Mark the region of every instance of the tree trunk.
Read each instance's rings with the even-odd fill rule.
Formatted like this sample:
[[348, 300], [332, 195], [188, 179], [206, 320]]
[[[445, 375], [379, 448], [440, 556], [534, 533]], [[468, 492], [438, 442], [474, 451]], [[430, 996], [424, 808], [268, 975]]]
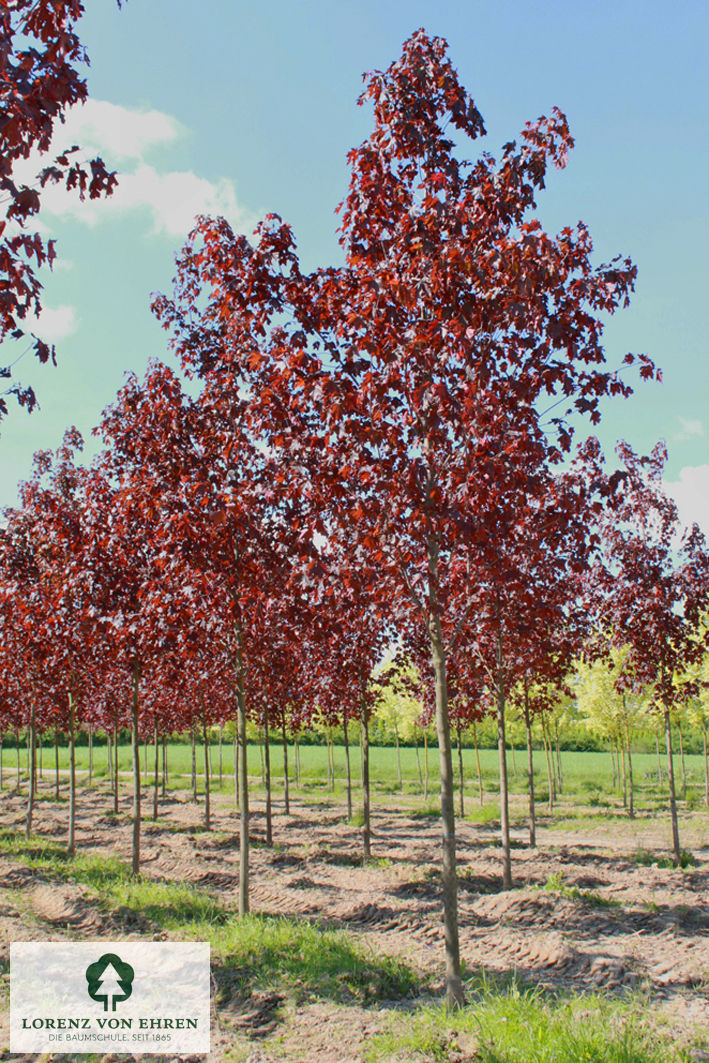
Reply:
[[619, 762], [622, 768], [622, 783], [623, 805], [624, 809], [627, 809], [627, 772], [625, 750], [619, 737], [616, 741], [617, 754]]
[[524, 717], [526, 734], [528, 774], [529, 818], [529, 848], [536, 848], [536, 817], [534, 783], [534, 773], [533, 752], [527, 683], [525, 681], [524, 702]]
[[397, 765], [398, 787], [401, 793], [403, 790], [403, 782], [401, 760], [400, 743], [397, 723], [395, 723], [395, 739], [397, 759]]
[[239, 794], [238, 771], [239, 757], [238, 748], [238, 722], [234, 732], [233, 745], [233, 761], [234, 775], [235, 797], [235, 807], [236, 811], [239, 811]]
[[219, 786], [220, 792], [223, 788], [223, 726], [220, 722], [219, 729], [218, 754], [219, 762]]
[[203, 696], [201, 696], [202, 722], [202, 733], [204, 754], [205, 770], [205, 781], [204, 796], [205, 800], [204, 815], [204, 825], [206, 830], [211, 830], [211, 808], [210, 803], [211, 789], [208, 736], [207, 730], [206, 715]]
[[483, 779], [480, 760], [477, 733], [477, 728], [476, 723], [473, 723], [473, 737], [479, 790], [479, 801], [481, 808], [484, 803], [484, 796]]
[[464, 775], [461, 736], [461, 728], [459, 723], [456, 728], [457, 734], [457, 747], [459, 766], [459, 809], [460, 819], [464, 818]]
[[26, 838], [28, 841], [31, 835], [35, 792], [35, 767], [34, 744], [35, 716], [35, 705], [33, 700], [31, 705], [30, 718], [30, 724], [28, 732], [28, 769], [29, 773], [28, 790], [28, 799], [26, 825]]
[[327, 738], [328, 773], [329, 783], [329, 789], [334, 792], [335, 784], [334, 750], [334, 745], [331, 733], [328, 733]]
[[509, 801], [506, 750], [505, 719], [505, 694], [502, 677], [502, 651], [501, 638], [498, 637], [497, 655], [498, 671], [497, 690], [496, 694], [500, 788], [500, 820], [502, 855], [502, 869], [503, 889], [508, 890], [512, 888], [509, 812]]
[[132, 722], [132, 752], [134, 792], [133, 799], [132, 850], [132, 874], [138, 876], [140, 869], [140, 831], [141, 797], [140, 759], [139, 736], [139, 693], [140, 665], [136, 662], [133, 673]]
[[684, 747], [683, 736], [681, 726], [678, 722], [678, 730], [680, 751], [681, 763], [682, 793], [682, 800], [686, 801], [687, 793], [687, 778]]
[[362, 830], [363, 850], [363, 857], [366, 862], [371, 856], [371, 829], [370, 796], [369, 753], [369, 739], [366, 703], [364, 697], [362, 698], [360, 720], [361, 730], [362, 767], [363, 826]]
[[352, 797], [351, 774], [350, 754], [348, 736], [348, 725], [346, 711], [343, 715], [343, 723], [346, 766], [346, 783], [347, 805], [347, 815], [348, 821], [352, 819]]
[[429, 781], [429, 767], [428, 744], [428, 738], [427, 731], [424, 731], [424, 801], [427, 801], [428, 797]]
[[554, 782], [549, 749], [549, 744], [547, 740], [547, 732], [543, 716], [541, 725], [546, 764], [547, 768], [548, 786], [548, 814], [552, 815], [554, 804]]
[[672, 744], [671, 725], [669, 706], [665, 695], [664, 704], [664, 719], [667, 755], [668, 784], [669, 792], [672, 839], [673, 851], [675, 859], [679, 865], [681, 858], [681, 852], [678, 825]]
[[516, 778], [517, 776], [516, 751], [514, 741], [511, 741], [510, 746], [511, 755], [512, 761], [512, 767], [513, 777]]
[[420, 759], [419, 746], [418, 741], [418, 737], [415, 733], [414, 740], [415, 750], [417, 765], [420, 787], [423, 788], [423, 777]]
[[272, 804], [270, 750], [268, 718], [268, 712], [264, 710], [263, 718], [264, 722], [263, 732], [264, 736], [265, 772], [266, 800], [266, 843], [269, 847], [273, 845], [272, 822]]
[[[659, 742], [657, 733], [655, 736], [656, 753], [657, 763], [657, 768], [658, 784], [661, 785], [662, 783], [662, 771], [659, 747]], [[708, 792], [708, 805], [709, 803], [709, 790]]]
[[[436, 719], [438, 738], [441, 783], [442, 857], [442, 876], [446, 962], [446, 1004], [451, 1011], [465, 1004], [461, 976], [458, 923], [455, 828], [452, 761], [445, 652], [440, 619], [436, 612], [431, 612], [428, 625], [433, 667], [435, 679]], [[431, 545], [429, 553], [433, 587], [437, 583], [437, 549]]]
[[611, 756], [612, 778], [611, 787], [614, 793], [619, 785], [619, 776], [616, 765], [615, 754], [613, 744], [611, 741], [610, 756]]
[[265, 771], [264, 752], [263, 733], [262, 729], [259, 729], [258, 734], [258, 742], [260, 761], [260, 772], [261, 784], [265, 787]]
[[198, 797], [197, 786], [196, 753], [196, 745], [194, 724], [193, 723], [190, 729], [191, 747], [191, 776], [193, 795], [193, 799], [196, 803]]
[[[111, 734], [109, 729], [106, 729], [106, 744], [107, 766], [109, 785], [112, 790], [113, 782], [113, 768], [112, 747]], [[57, 759], [58, 757], [58, 750], [57, 752]], [[58, 759], [57, 761], [57, 768], [58, 766]]]
[[75, 854], [75, 832], [76, 810], [76, 781], [75, 758], [75, 708], [73, 696], [70, 691], [68, 695], [69, 749], [69, 775], [70, 789], [69, 812], [69, 824], [67, 854], [71, 859]]
[[88, 761], [89, 765], [88, 770], [88, 785], [90, 789], [92, 787], [93, 773], [93, 730], [90, 723], [88, 726]]
[[288, 767], [288, 747], [286, 729], [285, 710], [282, 710], [281, 717], [283, 754], [284, 766], [284, 815], [290, 815], [289, 778]]
[[39, 753], [39, 770], [38, 775], [39, 779], [43, 779], [43, 732], [39, 732], [37, 742]]
[[56, 727], [55, 729], [55, 796], [58, 801], [60, 796], [59, 767], [59, 733]]
[[114, 757], [114, 814], [118, 815], [118, 798], [119, 776], [119, 754], [118, 731], [118, 711], [116, 708], [114, 720], [114, 750], [113, 748]]
[[704, 768], [705, 782], [705, 806], [709, 807], [709, 760], [707, 746], [707, 724], [705, 719], [702, 719], [703, 739]]
[[[300, 752], [298, 739], [298, 735], [294, 734], [294, 756], [295, 778], [295, 783], [296, 787], [299, 787], [301, 778], [300, 771]], [[287, 748], [286, 750], [286, 756], [287, 754]]]
[[560, 747], [559, 728], [558, 719], [555, 723], [555, 736], [556, 758], [558, 782], [558, 793], [561, 795], [563, 791], [563, 780], [562, 763]]
[[20, 738], [19, 731], [16, 731], [16, 755], [17, 777], [17, 789], [18, 795], [21, 791], [21, 765], [20, 742]]
[[167, 735], [163, 734], [162, 739], [162, 795], [163, 799], [167, 797], [168, 777], [168, 760]]
[[240, 824], [239, 916], [243, 916], [249, 913], [249, 811], [247, 761], [247, 728], [243, 647], [241, 631], [237, 629], [238, 648], [237, 653], [237, 690], [239, 745], [239, 767], [238, 771], [239, 793]]
[[158, 798], [159, 776], [159, 739], [157, 717], [154, 722], [154, 782], [153, 805], [153, 813], [152, 815], [153, 821], [157, 821], [158, 815]]
[[632, 761], [630, 743], [630, 734], [629, 727], [626, 723], [626, 744], [628, 768], [629, 818], [634, 818], [634, 795]]
[[144, 784], [147, 785], [149, 781], [149, 759], [148, 752], [149, 748], [147, 738], [144, 744]]

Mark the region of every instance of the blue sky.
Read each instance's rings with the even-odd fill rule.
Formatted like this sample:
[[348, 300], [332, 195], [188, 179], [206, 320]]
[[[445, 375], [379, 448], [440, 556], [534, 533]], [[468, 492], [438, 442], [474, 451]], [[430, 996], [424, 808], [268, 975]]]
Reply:
[[109, 205], [78, 204], [58, 194], [49, 197], [41, 222], [58, 240], [59, 264], [46, 278], [45, 314], [37, 329], [57, 341], [58, 368], [36, 367], [27, 355], [17, 367], [17, 378], [36, 385], [42, 408], [30, 417], [12, 408], [1, 438], [0, 503], [13, 504], [18, 480], [29, 473], [33, 450], [56, 446], [69, 423], [88, 433], [130, 369], [141, 374], [149, 357], [168, 357], [164, 336], [149, 313], [150, 292], [169, 290], [175, 256], [197, 211], [222, 213], [245, 232], [267, 211], [277, 211], [293, 225], [305, 267], [339, 261], [334, 209], [347, 189], [346, 153], [369, 131], [369, 112], [355, 105], [364, 70], [384, 67], [400, 53], [402, 43], [418, 25], [448, 40], [453, 63], [485, 118], [488, 134], [482, 145], [494, 153], [530, 120], [558, 105], [567, 115], [577, 144], [566, 170], [552, 177], [539, 202], [541, 220], [552, 232], [581, 218], [589, 224], [599, 263], [617, 253], [630, 254], [640, 270], [634, 303], [610, 323], [605, 334], [609, 363], [619, 364], [627, 350], [647, 352], [664, 369], [664, 384], [639, 384], [632, 400], [607, 403], [599, 434], [608, 449], [619, 436], [645, 451], [662, 436], [671, 450], [667, 478], [686, 515], [709, 527], [709, 364], [704, 314], [709, 227], [706, 186], [709, 158], [709, 76], [705, 52], [709, 23], [709, 7], [701, 0], [670, 7], [654, 0], [538, 3], [521, 0], [480, 0], [398, 3], [272, 0], [267, 5], [221, 0], [128, 0], [120, 13], [111, 0], [91, 0], [81, 31], [91, 59], [89, 105], [70, 117], [64, 138], [98, 150], [120, 176], [120, 191]]

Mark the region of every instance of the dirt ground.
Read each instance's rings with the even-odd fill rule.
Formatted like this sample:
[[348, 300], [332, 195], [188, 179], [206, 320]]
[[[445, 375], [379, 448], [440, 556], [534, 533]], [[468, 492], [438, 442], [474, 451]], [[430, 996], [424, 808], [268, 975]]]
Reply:
[[[668, 831], [664, 816], [615, 821], [561, 832], [541, 827], [536, 851], [526, 848], [526, 830], [513, 831], [515, 888], [502, 892], [496, 829], [464, 821], [457, 826], [460, 880], [459, 901], [461, 952], [467, 966], [502, 975], [515, 971], [524, 982], [578, 992], [601, 990], [619, 994], [629, 987], [646, 988], [652, 1010], [665, 1015], [680, 1034], [709, 1026], [709, 844], [709, 822], [704, 814], [692, 813], [682, 822], [683, 844], [696, 855], [698, 864], [685, 870], [638, 865], [631, 857], [638, 848], [667, 849]], [[258, 845], [264, 834], [263, 805], [254, 802], [251, 910], [315, 920], [356, 933], [378, 951], [400, 956], [439, 986], [442, 978], [443, 944], [440, 897], [435, 874], [440, 829], [437, 818], [412, 816], [411, 810], [374, 807], [373, 863], [361, 867], [359, 831], [346, 823], [342, 808], [296, 800], [290, 817], [275, 815], [275, 850]], [[213, 1025], [210, 1063], [247, 1059], [251, 1063], [269, 1063], [278, 1059], [316, 1063], [360, 1061], [366, 1040], [384, 1028], [391, 1003], [362, 1008], [317, 1001], [294, 1008], [286, 1004], [281, 1024], [272, 1015], [279, 996], [255, 993], [251, 1001], [219, 1010]], [[100, 911], [86, 886], [52, 883], [5, 856], [0, 862], [0, 966], [7, 973], [11, 940], [130, 938], [149, 935], [152, 928]], [[238, 821], [230, 799], [214, 800], [214, 835], [189, 829], [201, 825], [201, 809], [184, 796], [161, 804], [162, 824], [144, 824], [144, 875], [210, 887], [228, 904], [237, 904]], [[94, 790], [81, 795], [77, 840], [82, 850], [127, 857], [130, 851], [130, 824], [111, 820], [107, 793]], [[44, 835], [63, 840], [67, 807], [40, 802], [35, 829]], [[24, 804], [6, 792], [0, 807], [0, 827], [22, 830]], [[0, 1044], [8, 1044], [8, 1013], [0, 1017]], [[555, 874], [561, 890], [540, 889]], [[263, 1046], [275, 1033], [283, 1037], [276, 1049]]]

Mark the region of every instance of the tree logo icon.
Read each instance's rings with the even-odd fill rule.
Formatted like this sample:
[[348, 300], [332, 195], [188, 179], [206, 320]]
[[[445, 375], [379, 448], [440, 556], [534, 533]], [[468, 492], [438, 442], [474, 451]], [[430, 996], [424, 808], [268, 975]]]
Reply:
[[132, 985], [134, 977], [134, 970], [131, 965], [123, 961], [116, 954], [106, 953], [87, 968], [85, 974], [88, 984], [88, 994], [94, 1001], [102, 1001], [104, 1005], [104, 1011], [115, 1011], [117, 1002], [126, 1000], [132, 995]]

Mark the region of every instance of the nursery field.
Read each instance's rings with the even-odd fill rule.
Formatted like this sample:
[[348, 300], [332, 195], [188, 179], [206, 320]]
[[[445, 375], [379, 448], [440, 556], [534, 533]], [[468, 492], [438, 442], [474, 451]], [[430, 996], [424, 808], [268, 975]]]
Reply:
[[[565, 785], [551, 816], [540, 802], [537, 850], [527, 848], [525, 796], [512, 798], [513, 889], [501, 890], [493, 751], [481, 751], [487, 793], [480, 807], [471, 751], [466, 751], [466, 816], [457, 823], [460, 931], [468, 1007], [448, 1017], [441, 1008], [443, 939], [433, 754], [429, 801], [422, 799], [414, 750], [404, 750], [404, 793], [398, 792], [393, 750], [373, 749], [373, 858], [363, 865], [358, 815], [348, 822], [339, 777], [334, 792], [328, 791], [325, 749], [302, 747], [300, 787], [291, 789], [290, 815], [284, 815], [282, 791], [275, 789], [274, 847], [265, 846], [264, 796], [259, 784], [259, 749], [249, 749], [252, 790], [251, 916], [237, 916], [238, 822], [224, 748], [223, 794], [214, 779], [211, 831], [202, 827], [202, 800], [192, 800], [188, 746], [174, 747], [167, 753], [172, 773], [155, 823], [150, 819], [151, 787], [144, 787], [143, 864], [140, 878], [130, 876], [131, 800], [126, 777], [115, 816], [107, 779], [80, 780], [76, 858], [66, 855], [67, 785], [62, 775], [58, 802], [47, 757], [30, 841], [24, 839], [25, 795], [12, 790], [14, 750], [7, 750], [0, 816], [0, 943], [4, 990], [1, 1044], [7, 1044], [7, 975], [11, 940], [137, 938], [211, 941], [213, 958], [214, 1004], [211, 1062], [436, 1061], [488, 1063], [681, 1063], [709, 1059], [709, 913], [709, 817], [704, 809], [701, 758], [686, 758], [690, 801], [679, 803], [685, 867], [674, 867], [667, 855], [671, 837], [652, 757], [637, 757], [636, 817], [631, 821], [609, 788], [610, 758], [603, 754], [561, 754]], [[102, 771], [101, 751], [94, 749], [94, 777]], [[519, 753], [519, 790], [525, 782]]]

